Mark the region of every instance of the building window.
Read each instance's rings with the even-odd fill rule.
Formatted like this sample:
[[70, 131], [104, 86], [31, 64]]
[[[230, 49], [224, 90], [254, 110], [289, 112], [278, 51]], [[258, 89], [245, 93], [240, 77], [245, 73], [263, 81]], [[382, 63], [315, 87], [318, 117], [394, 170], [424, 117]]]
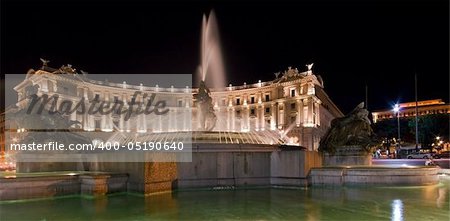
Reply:
[[266, 107], [265, 110], [266, 113], [270, 113], [270, 107]]
[[224, 99], [222, 99], [222, 106], [226, 106], [226, 100]]
[[237, 110], [236, 112], [236, 116], [239, 117], [240, 117], [240, 112], [241, 114], [240, 110]]
[[236, 98], [236, 105], [240, 105], [240, 98]]
[[270, 101], [270, 95], [268, 94], [265, 95], [265, 99], [266, 103], [268, 101]]
[[251, 116], [252, 115], [255, 115], [255, 109], [253, 107], [250, 111]]
[[255, 102], [255, 97], [253, 95], [250, 100], [251, 100], [251, 104], [254, 104]]
[[291, 123], [292, 123], [296, 122], [296, 118], [297, 117], [293, 116], [291, 118]]
[[293, 111], [296, 107], [296, 103], [291, 103], [291, 109], [293, 109]]
[[94, 100], [98, 100], [99, 102], [100, 98], [100, 94], [97, 94], [97, 92], [94, 96]]
[[95, 120], [95, 129], [101, 129], [101, 120]]
[[178, 107], [182, 107], [183, 105], [183, 101], [182, 100], [178, 100]]
[[295, 97], [295, 88], [292, 88], [291, 91], [291, 97]]

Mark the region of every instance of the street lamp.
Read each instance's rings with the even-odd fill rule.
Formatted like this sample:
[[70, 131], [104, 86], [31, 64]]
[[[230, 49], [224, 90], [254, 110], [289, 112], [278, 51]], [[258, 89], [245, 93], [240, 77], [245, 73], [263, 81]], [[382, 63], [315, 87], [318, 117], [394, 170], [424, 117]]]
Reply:
[[395, 104], [394, 108], [393, 109], [393, 110], [397, 115], [398, 132], [398, 142], [400, 145], [400, 122], [399, 118], [400, 110], [399, 104]]

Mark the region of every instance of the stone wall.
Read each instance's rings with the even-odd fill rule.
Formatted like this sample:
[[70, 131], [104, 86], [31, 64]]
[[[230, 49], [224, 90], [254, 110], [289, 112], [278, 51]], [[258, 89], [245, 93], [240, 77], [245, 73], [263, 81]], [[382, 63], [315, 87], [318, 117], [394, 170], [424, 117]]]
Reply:
[[322, 168], [315, 168], [311, 170], [310, 183], [314, 186], [328, 185], [331, 186], [360, 185], [428, 185], [437, 184], [439, 181], [439, 177], [437, 176], [439, 169], [435, 167], [394, 168], [390, 167], [324, 167]]
[[[127, 174], [125, 182], [123, 176], [82, 176], [82, 180], [74, 179], [74, 188], [78, 188], [73, 193], [85, 193], [91, 195], [102, 195], [108, 193], [122, 191], [134, 192], [146, 194], [169, 191], [176, 189], [228, 187], [263, 186], [306, 186], [308, 173], [312, 167], [320, 167], [322, 163], [319, 153], [314, 151], [306, 151], [300, 147], [283, 147], [271, 145], [253, 144], [195, 144], [193, 147], [192, 162], [167, 163], [163, 162], [96, 162], [88, 163], [87, 167], [92, 171], [105, 172], [109, 174]], [[43, 168], [33, 164], [24, 164], [22, 168], [31, 168], [35, 171], [47, 171], [48, 167]], [[71, 167], [77, 165], [68, 163]]]
[[127, 187], [128, 175], [124, 174], [100, 173], [65, 173], [43, 173], [38, 175], [34, 174], [30, 174], [15, 176], [0, 177], [0, 201], [5, 200], [33, 199], [36, 198], [45, 198], [70, 195], [81, 194], [89, 196], [100, 196], [116, 192], [123, 192], [127, 191]]
[[231, 186], [235, 187], [252, 186], [306, 186], [308, 173], [311, 167], [317, 167], [321, 166], [321, 158], [317, 152], [307, 151], [300, 148], [286, 148], [269, 145], [245, 144], [240, 145], [214, 144], [197, 144], [192, 156], [192, 162], [188, 163], [178, 163], [178, 177], [177, 181], [179, 189], [206, 187], [222, 187]]

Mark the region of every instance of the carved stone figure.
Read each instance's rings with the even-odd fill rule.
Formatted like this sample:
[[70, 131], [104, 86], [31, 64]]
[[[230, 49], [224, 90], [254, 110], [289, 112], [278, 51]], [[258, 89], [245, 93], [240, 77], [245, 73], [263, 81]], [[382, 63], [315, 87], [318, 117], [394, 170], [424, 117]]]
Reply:
[[40, 62], [41, 61], [43, 66], [48, 66], [48, 63], [51, 61], [47, 60], [46, 60], [42, 58], [40, 58]]
[[369, 121], [368, 116], [368, 111], [364, 107], [364, 102], [362, 102], [352, 111], [347, 115], [343, 117], [334, 119], [331, 123], [331, 128], [327, 132], [320, 142], [319, 151], [331, 153], [335, 153], [340, 148], [345, 148], [351, 146], [355, 147], [359, 147], [366, 152], [370, 152], [373, 146], [377, 143], [375, 135], [371, 127], [370, 119]]
[[198, 106], [199, 115], [198, 119], [200, 123], [200, 130], [211, 131], [215, 126], [217, 119], [216, 115], [215, 115], [211, 97], [210, 96], [210, 92], [206, 85], [204, 81], [201, 81], [199, 86], [198, 93], [193, 96], [197, 100], [198, 104], [197, 108]]
[[74, 74], [76, 73], [76, 69], [72, 68], [72, 65], [70, 64], [66, 65], [68, 66], [63, 65], [58, 71], [60, 72], [58, 73], [65, 74]]

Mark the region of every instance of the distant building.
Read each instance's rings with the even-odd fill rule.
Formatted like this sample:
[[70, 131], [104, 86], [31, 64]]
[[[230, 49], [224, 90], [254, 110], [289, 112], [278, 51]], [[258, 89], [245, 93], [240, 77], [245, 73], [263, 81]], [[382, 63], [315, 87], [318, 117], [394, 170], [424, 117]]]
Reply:
[[[450, 114], [450, 104], [445, 102], [441, 99], [435, 99], [431, 100], [418, 101], [418, 115], [420, 116], [424, 115], [439, 114]], [[416, 112], [415, 108], [416, 106], [416, 102], [409, 102], [405, 103], [399, 103], [399, 117], [401, 118], [414, 117]], [[393, 109], [386, 109], [372, 112], [373, 120], [374, 123], [385, 120], [395, 118], [397, 117], [397, 113], [395, 113]]]

